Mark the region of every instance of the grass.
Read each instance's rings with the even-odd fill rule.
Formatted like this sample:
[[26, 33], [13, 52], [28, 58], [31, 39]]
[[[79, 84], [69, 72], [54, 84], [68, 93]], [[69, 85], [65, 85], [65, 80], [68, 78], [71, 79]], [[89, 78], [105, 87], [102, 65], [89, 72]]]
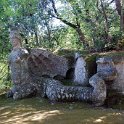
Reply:
[[6, 60], [1, 60], [0, 63], [0, 93], [2, 93], [3, 92], [11, 86], [10, 75], [8, 71], [8, 65]]

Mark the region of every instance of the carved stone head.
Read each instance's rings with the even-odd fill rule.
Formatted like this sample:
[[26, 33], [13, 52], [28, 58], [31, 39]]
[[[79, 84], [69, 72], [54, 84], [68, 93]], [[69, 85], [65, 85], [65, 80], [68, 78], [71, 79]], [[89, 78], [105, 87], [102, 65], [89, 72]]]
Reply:
[[17, 48], [21, 47], [21, 39], [22, 39], [20, 34], [19, 33], [18, 29], [16, 28], [11, 28], [10, 31], [10, 40], [12, 44], [13, 48]]

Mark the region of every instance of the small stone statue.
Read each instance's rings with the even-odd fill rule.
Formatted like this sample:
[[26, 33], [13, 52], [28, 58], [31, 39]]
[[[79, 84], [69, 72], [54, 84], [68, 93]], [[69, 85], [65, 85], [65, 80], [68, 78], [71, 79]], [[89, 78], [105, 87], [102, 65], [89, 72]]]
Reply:
[[74, 73], [74, 85], [87, 86], [89, 84], [88, 81], [88, 74], [86, 68], [86, 63], [84, 59], [79, 53], [75, 53], [75, 57], [76, 61]]

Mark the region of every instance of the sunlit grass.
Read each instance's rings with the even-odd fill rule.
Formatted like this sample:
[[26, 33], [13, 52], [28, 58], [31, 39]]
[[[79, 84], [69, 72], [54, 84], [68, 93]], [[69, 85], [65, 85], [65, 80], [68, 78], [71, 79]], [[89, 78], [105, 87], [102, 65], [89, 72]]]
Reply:
[[8, 64], [6, 60], [1, 60], [0, 63], [0, 93], [4, 91], [10, 87], [11, 83], [10, 84], [11, 80], [10, 82], [10, 76], [8, 68]]

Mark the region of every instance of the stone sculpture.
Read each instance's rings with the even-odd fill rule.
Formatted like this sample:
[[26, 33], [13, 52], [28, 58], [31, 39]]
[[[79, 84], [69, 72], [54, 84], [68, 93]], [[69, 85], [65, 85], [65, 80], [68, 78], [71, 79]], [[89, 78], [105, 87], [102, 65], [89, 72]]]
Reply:
[[111, 58], [109, 57], [104, 57], [100, 58], [96, 61], [97, 65], [97, 72], [100, 78], [101, 77], [103, 80], [108, 81], [112, 81], [116, 79], [117, 77], [117, 71], [113, 62]]
[[[97, 74], [96, 74], [90, 78], [89, 83], [90, 86], [84, 87], [84, 85], [80, 86], [64, 86], [60, 81], [52, 79], [56, 76], [59, 75], [65, 77], [66, 77], [66, 73], [68, 69], [68, 64], [67, 60], [61, 57], [54, 56], [52, 53], [38, 49], [36, 49], [30, 50], [30, 55], [27, 50], [21, 47], [21, 39], [19, 33], [15, 30], [11, 30], [10, 36], [13, 47], [13, 49], [9, 56], [9, 63], [11, 72], [11, 76], [13, 84], [12, 88], [7, 94], [8, 97], [13, 97], [13, 99], [20, 99], [34, 96], [39, 95], [42, 97], [47, 97], [51, 102], [62, 101], [77, 101], [75, 100], [84, 101], [89, 101], [93, 102], [96, 106], [103, 105], [106, 98], [106, 85], [104, 81], [104, 80], [109, 79], [114, 79], [112, 74], [114, 73], [115, 74], [116, 72], [111, 73], [108, 75], [112, 78], [105, 77], [109, 74], [105, 72], [105, 76], [102, 75], [102, 69], [98, 65], [98, 70]], [[76, 69], [79, 70], [83, 69], [83, 72], [81, 70], [81, 74], [84, 73], [86, 75], [84, 71], [85, 67], [81, 65], [82, 66]], [[36, 68], [40, 67], [36, 64], [42, 64], [39, 66], [46, 66], [41, 68], [37, 71], [35, 68], [33, 71], [33, 68], [38, 67]], [[85, 63], [84, 59], [79, 57], [77, 61], [77, 64], [79, 60], [80, 61]], [[85, 79], [78, 82], [81, 83], [81, 84], [85, 82]], [[46, 75], [49, 77], [44, 77], [44, 75]], [[58, 61], [61, 65], [59, 66]], [[97, 61], [97, 63], [99, 62], [101, 61]], [[112, 65], [111, 70], [113, 67]], [[79, 76], [81, 76], [80, 73]], [[56, 61], [57, 58], [57, 63]]]
[[[97, 65], [97, 73], [94, 75], [89, 79], [89, 83], [91, 84], [91, 82], [98, 85], [97, 83], [98, 81], [100, 85], [100, 81], [101, 83], [100, 87], [99, 85], [98, 87], [100, 88], [95, 90], [97, 90], [97, 92], [94, 92], [93, 96], [94, 95], [93, 99], [94, 98], [92, 101], [94, 101], [95, 99], [95, 102], [98, 101], [97, 98], [101, 100], [101, 103], [102, 101], [102, 100], [105, 101], [106, 98], [106, 102], [108, 104], [107, 102], [109, 102], [107, 97], [108, 97], [108, 94], [110, 94], [110, 89], [109, 89], [114, 80], [117, 78], [117, 71], [113, 62], [111, 58], [109, 57], [104, 57], [100, 58], [96, 61]], [[104, 96], [106, 96], [106, 97], [104, 100], [103, 97]], [[101, 84], [106, 84], [104, 85]], [[96, 94], [97, 93], [99, 94]], [[101, 96], [101, 99], [100, 98]]]
[[[11, 78], [13, 83], [13, 87], [7, 94], [8, 97], [14, 96], [12, 97], [15, 99], [26, 97], [33, 93], [35, 90], [35, 88], [33, 86], [32, 81], [29, 75], [28, 70], [27, 59], [29, 54], [27, 50], [21, 47], [21, 36], [19, 34], [18, 30], [14, 28], [15, 29], [11, 29], [10, 34], [10, 38], [13, 48], [9, 56], [8, 60], [11, 73]], [[18, 93], [18, 98], [17, 96]]]
[[66, 74], [69, 68], [68, 66], [68, 62], [66, 58], [56, 55], [55, 55], [48, 51], [43, 49], [37, 48], [35, 49], [30, 49], [30, 55], [28, 61], [29, 69], [31, 74], [36, 77], [36, 76], [40, 77], [43, 76], [41, 77], [46, 77], [53, 78], [59, 76], [57, 77], [61, 77], [65, 78], [66, 76]]
[[99, 77], [98, 74], [96, 74], [92, 76], [89, 80], [90, 86], [91, 84], [94, 88], [92, 94], [92, 101], [96, 106], [100, 106], [100, 105], [104, 104], [105, 99], [106, 99], [107, 94], [106, 90], [107, 91], [105, 82], [104, 81], [104, 80]]
[[44, 83], [44, 92], [47, 97], [48, 97], [51, 102], [62, 101], [85, 101], [94, 102], [92, 103], [96, 106], [100, 106], [104, 104], [104, 100], [106, 99], [106, 86], [103, 80], [102, 80], [98, 78], [96, 82], [95, 81], [91, 79], [90, 83], [91, 87], [72, 86], [65, 86], [61, 84], [61, 82], [54, 80], [50, 80], [48, 79], [44, 81], [48, 81]]
[[112, 58], [116, 69], [117, 71], [117, 77], [113, 82], [111, 85], [111, 89], [116, 90], [116, 92], [120, 93], [124, 95], [124, 56], [122, 55], [117, 55], [119, 56], [115, 56]]
[[74, 76], [74, 85], [87, 86], [88, 84], [88, 74], [86, 68], [86, 63], [82, 56], [81, 56], [77, 53], [76, 52], [75, 59], [77, 60], [75, 65]]

